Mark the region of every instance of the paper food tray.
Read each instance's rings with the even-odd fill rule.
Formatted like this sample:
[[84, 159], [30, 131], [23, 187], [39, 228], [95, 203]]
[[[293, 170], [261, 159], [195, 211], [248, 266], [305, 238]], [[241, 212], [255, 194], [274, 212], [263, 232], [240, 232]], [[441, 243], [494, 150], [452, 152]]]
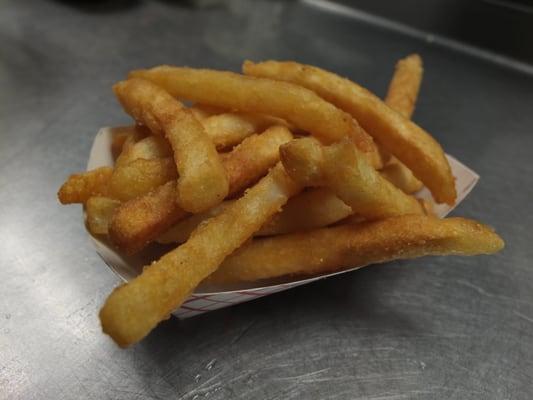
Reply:
[[[264, 281], [259, 285], [252, 283], [244, 283], [239, 285], [220, 287], [211, 287], [199, 286], [191, 296], [173, 314], [180, 318], [186, 318], [247, 301], [339, 274], [347, 273], [358, 268], [353, 268], [331, 273], [327, 273], [309, 278], [296, 280], [287, 278]], [[105, 238], [91, 236], [94, 245], [97, 252], [107, 265], [124, 281], [129, 281], [138, 275], [143, 267], [166, 252], [175, 247], [175, 245], [151, 245], [140, 253], [132, 256], [120, 255]], [[435, 205], [435, 212], [440, 217], [444, 217], [468, 195], [479, 179], [477, 174], [454, 158], [447, 155], [453, 174], [456, 179], [457, 199], [455, 206], [451, 207], [445, 204]], [[87, 166], [88, 170], [103, 166], [112, 166], [114, 162], [111, 151], [111, 145], [113, 134], [113, 128], [102, 128], [95, 137]], [[431, 199], [429, 191], [425, 188], [416, 194], [416, 198]]]

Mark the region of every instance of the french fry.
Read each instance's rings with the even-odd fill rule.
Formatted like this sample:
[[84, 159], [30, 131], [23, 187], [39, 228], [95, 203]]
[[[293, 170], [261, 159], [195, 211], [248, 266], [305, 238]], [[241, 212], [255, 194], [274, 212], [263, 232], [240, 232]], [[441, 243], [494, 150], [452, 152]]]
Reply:
[[176, 204], [176, 185], [175, 181], [170, 181], [151, 192], [121, 204], [114, 213], [109, 224], [108, 232], [111, 240], [118, 248], [128, 253], [133, 253], [140, 250], [162, 233], [169, 229], [173, 224], [189, 214]]
[[282, 210], [278, 213], [257, 232], [254, 236], [264, 236], [277, 235], [287, 233], [324, 227], [339, 221], [347, 217], [353, 213], [351, 208], [336, 196], [331, 190], [323, 188], [317, 188], [302, 193], [290, 199]]
[[[138, 142], [147, 137], [151, 136], [150, 130], [146, 127], [138, 125], [135, 125], [131, 131], [131, 134], [126, 136], [119, 153], [118, 150], [118, 143], [112, 143], [112, 147], [114, 145], [116, 150], [114, 152], [112, 151], [113, 157], [115, 161], [115, 166], [129, 161], [125, 159], [129, 157], [129, 152], [134, 145]], [[116, 128], [112, 128], [113, 130]]]
[[270, 117], [257, 114], [243, 113], [232, 112], [234, 113], [226, 113], [210, 116], [202, 121], [203, 126], [215, 145], [217, 149], [222, 150], [230, 148], [242, 142], [247, 137], [255, 133], [261, 132], [270, 126], [275, 125], [288, 126], [285, 122], [277, 118]]
[[115, 168], [109, 181], [108, 190], [108, 196], [122, 201], [126, 201], [145, 194], [153, 190], [171, 180], [177, 180], [177, 172], [174, 162], [170, 156], [166, 158], [148, 159], [140, 158]]
[[216, 272], [208, 278], [208, 282], [217, 284], [244, 281], [252, 281], [289, 275], [312, 275], [330, 272], [347, 268], [357, 268], [372, 264], [385, 262], [397, 259], [408, 259], [431, 255], [458, 255], [469, 256], [483, 254], [490, 254], [500, 251], [504, 246], [502, 239], [490, 228], [475, 221], [462, 218], [439, 219], [434, 217], [411, 215], [406, 215], [382, 220], [334, 227], [261, 239], [255, 239], [239, 249], [225, 260]]
[[319, 68], [291, 62], [268, 61], [256, 64], [246, 61], [243, 66], [244, 73], [253, 76], [280, 80], [294, 83], [315, 91], [320, 96], [353, 116], [369, 134], [373, 135], [387, 150], [407, 166], [417, 178], [421, 180], [431, 192], [436, 201], [443, 202], [453, 205], [456, 198], [454, 179], [449, 165], [441, 147], [434, 138], [421, 128], [390, 108], [377, 97], [355, 83]]
[[407, 194], [411, 194], [416, 192], [422, 189], [423, 185], [421, 181], [419, 181], [405, 165], [394, 158], [379, 171], [381, 175], [395, 186], [400, 189]]
[[160, 158], [171, 157], [173, 153], [169, 143], [164, 137], [153, 136], [149, 136], [127, 146], [116, 160], [115, 165], [116, 168], [126, 165], [131, 162], [140, 159], [150, 160]]
[[[421, 59], [416, 53], [401, 60], [397, 63], [393, 77], [390, 83], [385, 102], [390, 108], [398, 112], [408, 119], [410, 119], [414, 111], [422, 79], [423, 69]], [[408, 194], [416, 192], [422, 189], [423, 183], [415, 177], [409, 169], [400, 161], [396, 158], [389, 155], [389, 161], [381, 171], [383, 176], [396, 186]], [[378, 143], [377, 144], [383, 159], [386, 150], [381, 150], [382, 146]]]
[[88, 199], [85, 205], [86, 217], [87, 225], [90, 232], [94, 235], [104, 235], [108, 233], [108, 226], [112, 215], [116, 208], [120, 205], [120, 201], [106, 197], [94, 196]]
[[108, 298], [100, 312], [103, 331], [111, 336], [119, 346], [125, 347], [137, 342], [147, 335], [155, 326], [181, 304], [200, 282], [216, 270], [225, 258], [240, 246], [276, 212], [293, 195], [301, 189], [289, 178], [280, 164], [271, 170], [268, 175], [222, 213], [198, 227], [186, 243], [165, 255], [158, 261], [144, 268], [143, 273], [133, 280], [115, 289]]
[[280, 153], [283, 164], [288, 173], [295, 181], [307, 186], [322, 186], [329, 187], [343, 201], [352, 208], [353, 212], [369, 219], [377, 219], [406, 214], [423, 214], [423, 209], [414, 197], [407, 195], [385, 179], [366, 162], [352, 142], [346, 139], [329, 146], [322, 146], [313, 138], [302, 138], [290, 142], [280, 147]]
[[289, 83], [245, 76], [231, 72], [162, 66], [146, 70], [131, 71], [128, 77], [147, 79], [162, 87], [174, 96], [224, 108], [268, 115], [284, 119], [299, 129], [309, 132], [325, 143], [331, 143], [349, 136], [374, 166], [378, 166], [380, 161], [377, 149], [371, 137], [366, 134], [353, 118], [318, 96], [313, 92], [302, 87]]
[[[175, 190], [175, 185], [163, 190], [159, 189], [124, 203], [114, 215], [110, 224], [109, 234], [112, 241], [117, 247], [128, 253], [134, 253], [158, 237], [182, 219], [189, 215], [174, 201], [169, 201], [169, 190]], [[285, 127], [272, 127], [260, 135], [251, 136], [232, 151], [223, 157], [223, 164], [229, 178], [229, 197], [237, 194], [263, 176], [279, 159], [279, 146], [292, 138], [291, 133]], [[167, 177], [163, 164], [164, 160], [154, 160], [151, 162], [160, 164], [159, 171], [160, 175], [155, 178], [159, 182]], [[120, 183], [125, 187], [137, 185], [134, 178]], [[129, 167], [133, 169], [133, 162]], [[142, 169], [137, 172], [142, 174]], [[131, 176], [136, 177], [132, 172]], [[154, 176], [156, 171], [154, 167]]]
[[116, 160], [121, 153], [124, 147], [128, 147], [129, 145], [138, 141], [145, 137], [150, 132], [142, 127], [136, 126], [124, 126], [120, 127], [116, 127], [112, 128], [112, 136], [111, 151], [114, 159]]
[[[276, 214], [257, 231], [253, 236], [270, 236], [323, 227], [342, 220], [352, 214], [352, 209], [343, 202], [329, 190], [320, 188], [298, 194], [290, 199], [280, 212]], [[219, 214], [233, 202], [226, 201], [206, 212], [189, 216], [172, 227], [158, 238], [157, 242], [165, 244], [172, 243], [184, 243], [196, 227], [208, 219]]]
[[113, 167], [101, 167], [99, 168], [85, 172], [71, 175], [58, 191], [58, 198], [62, 204], [85, 203], [90, 197], [98, 195], [105, 195], [107, 191], [107, 185], [113, 172]]
[[397, 62], [394, 74], [390, 83], [385, 100], [387, 106], [401, 114], [406, 118], [410, 119], [414, 112], [416, 103], [422, 80], [423, 71], [422, 60], [418, 54], [413, 54]]
[[160, 236], [158, 237], [156, 241], [163, 244], [176, 243], [183, 243], [187, 241], [194, 230], [201, 224], [207, 220], [222, 213], [222, 212], [234, 202], [234, 200], [229, 200], [223, 202], [209, 210], [201, 213], [191, 215], [174, 225]]
[[201, 212], [221, 202], [228, 193], [228, 183], [223, 166], [214, 145], [208, 136], [200, 122], [176, 100], [161, 88], [147, 81], [140, 79], [132, 79], [116, 83], [113, 88], [116, 95], [126, 112], [133, 116], [138, 122], [149, 127], [154, 134], [164, 135], [170, 143], [174, 153], [174, 158], [179, 176], [177, 184], [177, 201], [183, 209], [192, 212]]
[[261, 134], [248, 137], [231, 152], [223, 156], [223, 163], [229, 182], [229, 194], [235, 195], [247, 186], [255, 182], [251, 179], [257, 180], [269, 170], [279, 159], [279, 147], [283, 144], [289, 142], [292, 138], [291, 132], [286, 128], [282, 126], [273, 126]]

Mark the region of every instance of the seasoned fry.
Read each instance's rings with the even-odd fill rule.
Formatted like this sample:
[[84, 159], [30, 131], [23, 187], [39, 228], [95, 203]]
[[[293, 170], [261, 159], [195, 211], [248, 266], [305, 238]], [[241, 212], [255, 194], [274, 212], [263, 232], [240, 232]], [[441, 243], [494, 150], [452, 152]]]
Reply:
[[120, 201], [106, 197], [94, 196], [88, 199], [85, 205], [86, 219], [89, 230], [93, 235], [104, 235], [108, 233], [108, 225], [114, 211], [120, 205]]
[[397, 62], [393, 77], [389, 85], [388, 92], [385, 99], [385, 103], [392, 109], [400, 113], [406, 118], [410, 119], [414, 111], [422, 79], [423, 71], [422, 60], [418, 54], [413, 54]]
[[151, 192], [143, 196], [135, 198], [122, 204], [117, 208], [112, 217], [109, 226], [109, 236], [112, 242], [119, 248], [127, 253], [133, 253], [141, 249], [168, 229], [176, 222], [189, 214], [176, 204], [176, 184], [173, 180]]
[[407, 167], [397, 160], [393, 158], [390, 162], [379, 171], [381, 175], [395, 186], [400, 189], [407, 194], [411, 194], [416, 192], [422, 189], [423, 185], [412, 173]]
[[129, 162], [128, 164], [116, 167], [109, 182], [108, 191], [109, 196], [122, 201], [126, 201], [145, 194], [153, 190], [171, 180], [177, 179], [177, 173], [175, 165], [171, 157], [156, 159], [146, 159], [142, 158]]
[[229, 182], [229, 194], [237, 194], [248, 185], [253, 183], [268, 171], [279, 159], [279, 146], [292, 140], [292, 133], [286, 128], [282, 126], [275, 126], [268, 129], [261, 134], [252, 136], [246, 139], [231, 152], [223, 157], [223, 163]]
[[173, 153], [169, 143], [165, 138], [156, 136], [149, 136], [131, 144], [126, 148], [125, 148], [118, 158], [115, 163], [116, 168], [126, 165], [131, 162], [140, 159], [150, 160], [160, 158], [171, 157]]
[[318, 68], [291, 62], [283, 62], [269, 61], [256, 64], [246, 61], [243, 66], [244, 73], [252, 76], [275, 79], [291, 82], [309, 88], [325, 99], [351, 114], [367, 132], [374, 136], [387, 150], [401, 161], [426, 185], [433, 195], [436, 201], [443, 202], [453, 205], [456, 198], [454, 179], [449, 165], [440, 145], [424, 130], [398, 113], [392, 110], [373, 94], [353, 82]]
[[85, 203], [90, 197], [98, 195], [105, 195], [107, 190], [107, 185], [114, 169], [110, 167], [101, 167], [99, 168], [85, 172], [71, 175], [59, 190], [58, 195], [59, 200], [62, 204]]
[[270, 126], [275, 125], [288, 126], [283, 120], [276, 118], [255, 114], [239, 113], [235, 112], [210, 116], [201, 122], [215, 145], [217, 149], [221, 150], [229, 148], [238, 144], [251, 135], [263, 131]]
[[379, 156], [372, 138], [368, 136], [350, 116], [305, 88], [289, 83], [245, 76], [229, 72], [164, 66], [160, 66], [147, 70], [131, 71], [129, 78], [141, 78], [149, 80], [164, 88], [174, 96], [224, 108], [275, 116], [288, 121], [298, 128], [311, 133], [325, 143], [332, 143], [344, 137], [350, 137], [374, 166], [379, 164]]
[[220, 214], [235, 201], [233, 200], [229, 200], [223, 202], [211, 209], [205, 212], [191, 215], [180, 221], [158, 237], [156, 241], [163, 244], [174, 243], [183, 243], [187, 241], [194, 230], [202, 223], [211, 218]]
[[[271, 220], [264, 224], [262, 228], [253, 235], [255, 236], [270, 236], [323, 227], [342, 220], [352, 214], [352, 210], [328, 189], [319, 188], [304, 192], [290, 199], [280, 212], [274, 215]], [[160, 243], [184, 243], [195, 228], [206, 220], [221, 213], [233, 201], [226, 201], [206, 212], [189, 216], [172, 227], [156, 240]]]
[[[188, 214], [181, 209], [175, 201], [168, 201], [168, 191], [176, 188], [164, 190], [157, 190], [123, 204], [115, 214], [111, 222], [110, 237], [114, 244], [122, 250], [129, 253], [134, 253], [159, 236], [182, 219]], [[263, 176], [279, 159], [279, 146], [292, 138], [290, 133], [285, 127], [272, 127], [260, 135], [251, 136], [231, 152], [223, 157], [223, 164], [229, 178], [230, 197], [237, 194]], [[169, 171], [165, 171], [164, 160], [151, 160], [154, 166], [159, 162], [159, 167], [154, 167], [152, 174], [155, 182], [161, 182], [168, 178]], [[135, 188], [136, 193], [141, 193], [133, 178], [119, 183], [127, 190], [130, 185]], [[155, 204], [158, 206], [148, 207], [144, 204]], [[132, 169], [136, 165], [132, 163], [128, 166]], [[145, 175], [143, 179], [147, 180], [151, 176]], [[142, 174], [142, 169], [138, 169], [138, 173]], [[135, 177], [133, 171], [130, 176]], [[143, 187], [149, 186], [146, 182]], [[141, 207], [140, 213], [136, 210]]]
[[133, 126], [125, 126], [119, 127], [112, 128], [112, 138], [111, 149], [113, 157], [116, 160], [121, 153], [123, 149], [125, 144], [128, 143], [128, 145], [133, 142], [133, 143], [145, 137], [145, 133], [143, 127]]
[[389, 218], [377, 221], [346, 225], [262, 239], [255, 239], [238, 250], [225, 260], [217, 271], [208, 278], [209, 283], [226, 283], [242, 281], [252, 281], [289, 275], [310, 275], [330, 272], [346, 268], [356, 268], [397, 259], [408, 259], [431, 255], [460, 255], [469, 256], [483, 254], [490, 254], [500, 251], [504, 246], [502, 239], [490, 228], [475, 221], [462, 218], [451, 218], [442, 220], [434, 217], [410, 215]]
[[278, 213], [257, 232], [255, 236], [263, 236], [276, 235], [298, 231], [324, 227], [339, 221], [352, 214], [352, 209], [336, 196], [331, 190], [323, 188], [319, 188], [304, 192], [290, 199], [282, 210]]
[[221, 202], [228, 192], [228, 183], [223, 166], [214, 146], [201, 124], [193, 115], [190, 110], [185, 109], [181, 104], [161, 88], [147, 81], [140, 79], [133, 79], [116, 83], [113, 88], [124, 109], [140, 123], [148, 126], [154, 134], [164, 134], [173, 149], [175, 161], [179, 175], [177, 186], [177, 201], [183, 209], [192, 212], [201, 212]]
[[114, 290], [108, 298], [100, 313], [100, 318], [104, 332], [110, 335], [119, 346], [125, 347], [139, 341], [181, 304], [200, 282], [216, 270], [225, 258], [241, 245], [275, 213], [293, 195], [301, 189], [287, 175], [282, 166], [278, 165], [270, 171], [267, 176], [221, 214], [209, 220], [196, 229], [186, 243], [165, 255], [158, 261], [145, 268], [140, 276]]
[[[395, 72], [391, 81], [385, 102], [390, 108], [398, 112], [409, 120], [413, 114], [421, 83], [423, 71], [421, 58], [415, 54], [407, 57], [399, 61], [396, 66]], [[382, 175], [388, 179], [393, 184], [409, 194], [422, 189], [423, 183], [415, 177], [409, 169], [401, 162], [397, 158], [389, 156], [389, 163], [382, 170]], [[381, 150], [382, 146], [377, 143], [382, 157], [386, 150]]]
[[414, 197], [407, 195], [379, 175], [365, 160], [352, 142], [346, 139], [329, 146], [321, 146], [314, 138], [304, 138], [292, 141], [280, 147], [281, 160], [289, 175], [296, 181], [304, 185], [319, 186], [326, 186], [333, 190], [338, 197], [351, 207], [354, 212], [369, 219], [376, 219], [406, 214], [418, 214], [423, 213], [423, 209]]

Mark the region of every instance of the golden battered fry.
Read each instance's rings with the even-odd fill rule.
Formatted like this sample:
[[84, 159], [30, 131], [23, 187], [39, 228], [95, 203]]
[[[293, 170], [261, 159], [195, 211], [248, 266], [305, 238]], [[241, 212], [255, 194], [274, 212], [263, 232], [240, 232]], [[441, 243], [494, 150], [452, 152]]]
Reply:
[[311, 133], [325, 143], [332, 143], [344, 137], [350, 137], [374, 166], [379, 164], [379, 156], [372, 138], [368, 136], [350, 116], [305, 88], [289, 83], [245, 76], [231, 72], [166, 66], [161, 66], [146, 70], [131, 71], [129, 78], [140, 78], [149, 80], [164, 88], [174, 96], [224, 108], [275, 116], [286, 120], [297, 128]]
[[411, 194], [416, 192], [422, 189], [423, 185], [412, 173], [406, 166], [397, 160], [398, 159], [393, 158], [390, 162], [379, 171], [381, 175], [395, 186], [400, 189], [407, 194]]
[[111, 149], [113, 157], [116, 160], [122, 152], [124, 148], [140, 140], [145, 137], [149, 133], [147, 129], [137, 126], [125, 126], [121, 127], [116, 127], [112, 128], [112, 138]]
[[455, 185], [449, 164], [440, 145], [424, 130], [387, 106], [377, 97], [365, 89], [350, 81], [316, 67], [304, 65], [292, 62], [283, 62], [269, 61], [256, 64], [246, 61], [242, 67], [245, 74], [259, 77], [268, 78], [295, 83], [312, 90], [325, 99], [351, 114], [369, 134], [373, 135], [388, 151], [409, 167], [415, 176], [423, 182], [433, 195], [436, 201], [443, 202], [453, 205], [456, 198]]
[[331, 190], [323, 188], [317, 188], [302, 193], [290, 199], [283, 209], [278, 213], [257, 232], [254, 236], [268, 236], [324, 227], [339, 221], [352, 214], [352, 209], [336, 196]]
[[140, 250], [162, 233], [169, 229], [173, 224], [189, 214], [179, 207], [175, 201], [176, 195], [176, 184], [173, 180], [151, 192], [143, 196], [131, 200], [122, 204], [117, 208], [112, 217], [109, 226], [109, 236], [112, 242], [120, 249], [127, 253], [133, 253]]
[[[417, 54], [413, 54], [399, 61], [396, 66], [395, 72], [389, 86], [388, 93], [386, 97], [385, 102], [390, 108], [400, 113], [406, 118], [410, 119], [413, 114], [421, 83], [423, 71], [422, 60]], [[382, 170], [382, 175], [395, 185], [408, 194], [413, 193], [422, 189], [423, 183], [415, 177], [407, 167], [395, 157], [391, 158], [389, 153], [388, 157], [389, 161]], [[382, 146], [378, 143], [377, 144], [383, 159], [386, 150], [382, 150]]]
[[422, 60], [418, 54], [413, 54], [397, 62], [394, 74], [389, 86], [385, 102], [389, 107], [403, 115], [406, 118], [410, 119], [414, 111], [422, 79], [423, 71]]
[[[156, 189], [155, 191], [124, 203], [115, 214], [111, 222], [110, 238], [118, 248], [129, 253], [134, 253], [158, 237], [182, 219], [189, 214], [181, 209], [175, 201], [169, 201], [168, 194], [170, 190], [175, 190], [175, 186], [170, 189], [164, 190]], [[239, 146], [223, 157], [223, 164], [229, 178], [230, 196], [237, 194], [266, 174], [269, 168], [279, 160], [279, 146], [292, 138], [290, 133], [285, 127], [272, 127], [262, 134], [249, 137]], [[151, 184], [168, 179], [171, 172], [171, 167], [165, 165], [164, 159], [150, 160], [154, 167], [151, 175], [144, 175], [142, 179], [144, 188]], [[135, 181], [136, 173], [143, 174], [142, 168], [130, 175], [133, 179], [126, 179], [116, 184], [125, 192], [133, 190], [140, 194], [139, 186]], [[137, 162], [129, 164], [130, 170], [134, 168]], [[146, 204], [156, 204], [147, 208]], [[147, 181], [150, 176], [153, 182]]]
[[177, 173], [175, 165], [171, 157], [166, 158], [150, 159], [141, 158], [130, 162], [128, 164], [116, 167], [109, 181], [108, 190], [108, 195], [113, 198], [126, 201], [145, 194], [153, 190], [171, 180], [177, 180]]
[[112, 215], [116, 208], [120, 205], [120, 201], [106, 197], [94, 196], [88, 199], [85, 205], [86, 219], [89, 231], [94, 235], [104, 235], [108, 233], [108, 228]]
[[[342, 220], [352, 214], [352, 210], [328, 189], [319, 188], [304, 192], [290, 199], [280, 212], [274, 215], [254, 236], [271, 236], [324, 227]], [[195, 228], [206, 220], [221, 213], [233, 201], [226, 201], [206, 212], [192, 215], [179, 222], [159, 237], [156, 241], [164, 244], [171, 243], [184, 243]]]
[[156, 239], [158, 243], [166, 244], [171, 243], [183, 243], [187, 241], [194, 230], [202, 223], [211, 218], [220, 214], [235, 201], [233, 200], [229, 200], [223, 202], [211, 209], [205, 212], [191, 215], [180, 221]]
[[288, 126], [283, 120], [276, 118], [255, 114], [239, 113], [236, 112], [232, 113], [227, 113], [211, 116], [205, 119], [202, 123], [206, 131], [218, 150], [222, 150], [230, 148], [240, 143], [246, 138], [255, 133], [261, 132], [270, 126], [277, 125]]
[[418, 214], [423, 213], [423, 209], [414, 197], [405, 194], [385, 179], [366, 162], [352, 142], [346, 139], [329, 146], [321, 146], [314, 138], [304, 138], [291, 141], [280, 148], [281, 159], [289, 175], [296, 181], [304, 185], [319, 186], [326, 186], [333, 190], [339, 198], [352, 208], [353, 212], [369, 219], [377, 219], [406, 214]]
[[138, 159], [150, 160], [160, 158], [171, 157], [173, 153], [169, 143], [164, 137], [153, 136], [149, 136], [127, 146], [119, 156], [115, 163], [116, 168], [127, 165], [129, 163]]
[[62, 204], [85, 203], [90, 197], [100, 195], [105, 195], [107, 191], [107, 185], [113, 172], [113, 167], [101, 167], [99, 168], [85, 172], [71, 175], [59, 190], [58, 195], [59, 200]]
[[228, 183], [223, 166], [214, 146], [201, 124], [193, 115], [190, 110], [185, 109], [181, 104], [161, 88], [148, 81], [140, 79], [133, 79], [116, 83], [113, 88], [124, 109], [140, 123], [149, 127], [154, 134], [164, 134], [173, 149], [175, 161], [179, 175], [177, 186], [177, 200], [181, 207], [190, 212], [201, 212], [221, 202], [228, 193]]
[[261, 134], [252, 136], [246, 139], [231, 152], [223, 156], [223, 163], [229, 182], [229, 193], [233, 195], [237, 194], [242, 190], [260, 178], [274, 165], [279, 161], [279, 146], [292, 140], [292, 133], [286, 128], [282, 126], [275, 126], [268, 129]]
[[471, 220], [459, 218], [440, 219], [426, 216], [408, 215], [370, 222], [326, 228], [311, 231], [254, 240], [239, 249], [224, 261], [218, 270], [207, 279], [211, 283], [230, 283], [242, 281], [252, 281], [289, 275], [311, 275], [325, 273], [347, 268], [357, 268], [376, 263], [380, 263], [398, 259], [408, 259], [431, 255], [466, 255], [490, 254], [500, 251], [504, 246], [504, 242], [491, 228]]
[[100, 313], [100, 318], [104, 332], [110, 335], [119, 346], [125, 347], [137, 342], [147, 335], [155, 326], [181, 304], [200, 282], [216, 270], [225, 258], [241, 245], [273, 215], [289, 198], [301, 189], [287, 176], [282, 166], [278, 165], [271, 170], [267, 176], [221, 214], [209, 220], [196, 229], [186, 243], [165, 255], [158, 261], [145, 268], [140, 276], [114, 290], [108, 298]]

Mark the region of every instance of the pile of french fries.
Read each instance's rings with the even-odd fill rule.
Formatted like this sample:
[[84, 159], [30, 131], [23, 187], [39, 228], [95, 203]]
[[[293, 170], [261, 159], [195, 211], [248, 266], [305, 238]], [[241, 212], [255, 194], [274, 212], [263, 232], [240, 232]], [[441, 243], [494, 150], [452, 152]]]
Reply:
[[315, 67], [291, 62], [269, 61], [255, 64], [246, 60], [241, 73], [164, 66], [130, 72], [127, 80], [118, 83], [112, 88], [124, 110], [135, 119], [136, 126], [115, 129], [112, 146], [115, 167], [104, 167], [70, 176], [58, 193], [61, 204], [84, 203], [88, 226], [93, 235], [106, 235], [122, 253], [136, 253], [153, 242], [175, 243], [176, 248], [146, 267], [138, 277], [114, 289], [99, 313], [103, 329], [123, 348], [139, 341], [181, 304], [203, 280], [221, 284], [289, 276], [311, 275], [392, 260], [432, 255], [471, 255], [495, 253], [504, 247], [503, 241], [490, 227], [464, 218], [439, 219], [432, 215], [432, 204], [415, 199], [413, 193], [427, 186], [436, 202], [452, 204], [456, 201], [455, 182], [443, 150], [431, 135], [411, 121], [422, 77], [422, 60], [414, 54], [398, 62], [385, 101], [353, 82]]

